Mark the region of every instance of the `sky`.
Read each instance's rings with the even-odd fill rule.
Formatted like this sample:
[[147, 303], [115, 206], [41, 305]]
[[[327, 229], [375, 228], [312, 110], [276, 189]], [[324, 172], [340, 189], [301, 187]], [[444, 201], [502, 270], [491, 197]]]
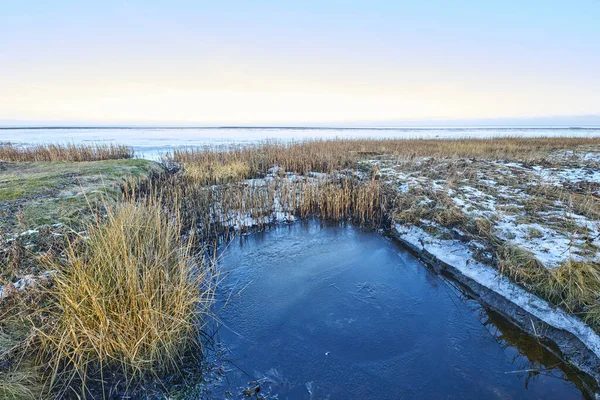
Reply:
[[524, 119], [567, 117], [576, 123], [600, 116], [600, 0], [406, 1], [395, 0], [345, 1], [229, 1], [120, 1], [0, 0], [0, 121], [117, 124], [276, 125], [329, 124], [392, 124], [405, 121], [476, 120], [518, 121]]

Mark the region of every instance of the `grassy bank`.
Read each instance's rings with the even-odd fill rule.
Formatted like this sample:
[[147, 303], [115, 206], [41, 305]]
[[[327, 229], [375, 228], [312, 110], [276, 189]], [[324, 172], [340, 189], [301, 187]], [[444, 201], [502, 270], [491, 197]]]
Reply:
[[[396, 223], [419, 226], [438, 239], [466, 243], [478, 260], [496, 266], [499, 271], [530, 291], [584, 320], [600, 332], [598, 285], [600, 281], [600, 173], [600, 148], [592, 146], [589, 142], [584, 147], [556, 148], [544, 153], [535, 150], [536, 157], [522, 159], [470, 158], [419, 158], [408, 160], [399, 160], [392, 157], [371, 157], [363, 161], [365, 166], [378, 169], [378, 176], [396, 191], [390, 213]], [[525, 149], [529, 143], [525, 139], [522, 144]]]
[[132, 159], [123, 159], [72, 163], [67, 161], [45, 162], [0, 162], [0, 230], [26, 230], [35, 228], [45, 224], [60, 223], [76, 226], [84, 216], [80, 212], [85, 209], [88, 202], [95, 203], [100, 192], [116, 199], [120, 194], [120, 185], [124, 178], [143, 178], [160, 173], [162, 169], [158, 164], [146, 160]]
[[71, 243], [79, 241], [109, 209], [123, 202], [121, 187], [127, 180], [133, 182], [150, 179], [165, 172], [160, 165], [149, 161], [129, 158], [133, 154], [129, 149], [119, 155], [116, 148], [102, 146], [74, 147], [48, 146], [48, 148], [36, 147], [25, 152], [21, 149], [11, 153], [3, 146], [3, 159], [44, 159], [49, 153], [55, 161], [0, 161], [0, 231], [3, 237], [0, 250], [0, 398], [46, 398], [49, 388], [48, 371], [36, 362], [41, 343], [38, 330], [53, 326], [61, 321], [56, 312], [57, 303], [52, 291], [61, 277], [58, 267], [50, 263], [67, 255], [70, 249], [78, 248], [78, 253], [84, 254], [80, 245], [71, 247]]
[[[600, 325], [598, 246], [600, 184], [593, 172], [599, 169], [600, 138], [506, 138], [455, 140], [337, 140], [290, 143], [266, 142], [256, 145], [178, 150], [165, 159], [164, 168], [152, 162], [127, 158], [130, 151], [97, 152], [107, 158], [119, 153], [126, 159], [70, 162], [72, 153], [39, 148], [21, 159], [28, 161], [2, 163], [0, 190], [1, 223], [9, 239], [2, 252], [2, 276], [13, 285], [32, 271], [53, 273], [31, 287], [16, 292], [0, 304], [5, 317], [0, 324], [0, 335], [10, 331], [1, 354], [8, 366], [0, 374], [11, 374], [12, 390], [35, 386], [24, 382], [35, 378], [48, 396], [69, 393], [92, 397], [101, 392], [138, 394], [144, 379], [159, 381], [163, 375], [174, 374], [184, 358], [199, 344], [197, 334], [212, 298], [214, 277], [202, 254], [239, 232], [266, 228], [274, 223], [312, 216], [335, 221], [348, 221], [377, 228], [387, 227], [390, 222], [419, 226], [440, 237], [472, 243], [477, 258], [492, 265], [532, 292], [583, 318], [596, 328]], [[22, 356], [35, 366], [35, 373], [17, 374]], [[63, 159], [50, 162], [29, 161], [38, 153]], [[541, 246], [552, 242], [547, 254], [530, 248], [532, 243]], [[553, 247], [566, 249], [562, 254], [553, 254]], [[89, 151], [79, 148], [80, 159]]]

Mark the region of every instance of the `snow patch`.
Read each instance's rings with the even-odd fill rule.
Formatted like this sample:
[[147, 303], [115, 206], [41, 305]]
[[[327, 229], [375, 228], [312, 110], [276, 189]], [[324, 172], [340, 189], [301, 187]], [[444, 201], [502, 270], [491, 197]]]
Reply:
[[54, 270], [50, 270], [52, 271], [47, 271], [37, 276], [29, 274], [24, 276], [15, 282], [13, 283], [9, 283], [4, 286], [0, 285], [0, 301], [10, 296], [11, 292], [16, 291], [21, 291], [29, 287], [34, 287], [41, 281], [47, 281], [58, 272]]

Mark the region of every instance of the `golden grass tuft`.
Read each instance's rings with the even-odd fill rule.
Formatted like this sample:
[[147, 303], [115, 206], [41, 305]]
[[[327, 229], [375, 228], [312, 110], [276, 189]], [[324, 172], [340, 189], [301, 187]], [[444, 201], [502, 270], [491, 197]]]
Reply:
[[570, 260], [551, 270], [552, 279], [549, 284], [548, 291], [555, 293], [560, 306], [562, 306], [570, 312], [578, 312], [587, 306], [596, 305], [599, 299], [600, 293], [600, 269], [597, 264], [588, 262], [578, 262]]
[[234, 161], [226, 164], [216, 164], [210, 165], [196, 164], [192, 164], [185, 168], [184, 175], [184, 179], [189, 179], [204, 185], [213, 184], [221, 184], [239, 181], [250, 177], [250, 167], [244, 162], [238, 161]]
[[530, 252], [505, 242], [498, 250], [499, 270], [530, 291], [537, 294], [555, 305], [563, 308], [571, 313], [581, 315], [584, 320], [596, 328], [600, 327], [600, 267], [597, 263], [568, 260], [554, 269], [545, 268]]
[[497, 255], [499, 271], [527, 289], [546, 298], [551, 293], [546, 290], [551, 277], [549, 270], [542, 265], [534, 256], [531, 252], [507, 242], [505, 242], [497, 249]]
[[114, 371], [123, 375], [129, 384], [152, 372], [176, 370], [185, 354], [198, 344], [197, 333], [213, 299], [213, 293], [209, 270], [192, 252], [192, 237], [185, 243], [181, 240], [179, 218], [160, 207], [156, 199], [137, 202], [126, 201], [108, 209], [107, 219], [89, 228], [88, 237], [71, 242], [64, 255], [64, 261], [54, 261], [44, 267], [60, 271], [49, 294], [55, 303], [52, 311], [55, 321], [39, 331], [43, 358], [49, 364], [51, 371], [51, 387], [61, 382], [80, 381], [84, 387], [88, 378], [106, 370]]
[[583, 318], [584, 320], [598, 331], [600, 328], [600, 297], [594, 303], [589, 305], [585, 307]]
[[21, 162], [56, 161], [68, 161], [72, 162], [95, 161], [132, 158], [134, 154], [133, 150], [129, 147], [124, 145], [106, 144], [40, 144], [26, 147], [16, 146], [10, 143], [2, 143], [0, 146], [0, 161]]

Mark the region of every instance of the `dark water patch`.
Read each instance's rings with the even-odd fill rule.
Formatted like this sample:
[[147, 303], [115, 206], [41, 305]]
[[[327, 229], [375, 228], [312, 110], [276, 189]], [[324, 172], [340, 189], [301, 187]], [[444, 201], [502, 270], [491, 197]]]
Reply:
[[409, 399], [455, 398], [468, 399], [574, 399], [587, 397], [580, 376], [535, 340], [519, 331], [498, 315], [485, 309], [449, 280], [434, 273], [400, 246], [376, 233], [349, 226], [334, 226], [310, 220], [236, 239], [225, 252], [222, 261], [223, 282], [220, 288], [220, 326], [216, 329], [215, 338], [223, 346], [216, 357], [218, 381], [204, 387], [203, 397], [219, 398], [244, 398], [243, 391], [260, 386], [260, 395], [282, 399]]

